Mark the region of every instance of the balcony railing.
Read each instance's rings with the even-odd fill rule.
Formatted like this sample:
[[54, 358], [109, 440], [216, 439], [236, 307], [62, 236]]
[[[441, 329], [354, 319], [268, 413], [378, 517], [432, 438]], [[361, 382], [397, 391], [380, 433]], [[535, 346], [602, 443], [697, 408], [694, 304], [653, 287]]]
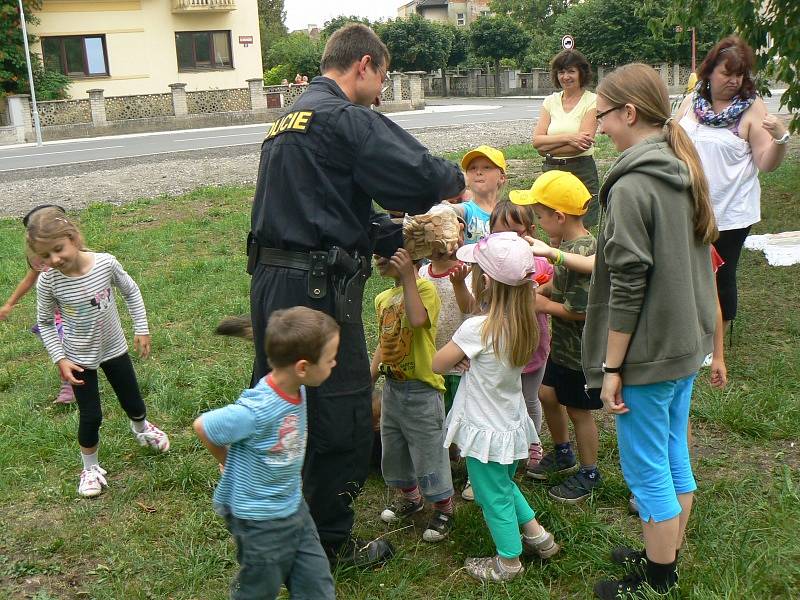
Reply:
[[173, 13], [200, 12], [223, 12], [236, 10], [236, 4], [235, 0], [173, 0]]

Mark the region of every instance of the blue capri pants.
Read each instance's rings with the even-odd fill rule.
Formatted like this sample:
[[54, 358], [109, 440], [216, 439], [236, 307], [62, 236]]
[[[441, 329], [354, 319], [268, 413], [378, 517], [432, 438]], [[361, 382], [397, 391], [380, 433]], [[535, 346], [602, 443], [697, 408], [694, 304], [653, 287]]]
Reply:
[[691, 469], [687, 436], [689, 411], [695, 373], [687, 377], [644, 385], [623, 385], [622, 394], [624, 403], [631, 410], [616, 417], [616, 425], [621, 467], [625, 480], [637, 501], [640, 517], [644, 522], [661, 522], [678, 516], [682, 510], [677, 497], [682, 494], [693, 492], [697, 486]]

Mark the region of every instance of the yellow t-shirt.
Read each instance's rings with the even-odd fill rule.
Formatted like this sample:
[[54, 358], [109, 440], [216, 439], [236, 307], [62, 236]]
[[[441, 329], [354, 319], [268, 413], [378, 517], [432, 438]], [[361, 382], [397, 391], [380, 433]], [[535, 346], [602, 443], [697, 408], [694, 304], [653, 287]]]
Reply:
[[396, 286], [377, 295], [374, 302], [379, 326], [379, 346], [381, 350], [382, 371], [392, 378], [398, 380], [416, 380], [424, 382], [440, 391], [445, 392], [444, 378], [432, 371], [432, 360], [436, 350], [435, 343], [436, 329], [441, 305], [441, 301], [433, 284], [429, 280], [417, 279], [417, 288], [423, 304], [426, 309], [431, 327], [411, 328], [406, 315], [402, 286]]
[[[545, 99], [542, 106], [550, 114], [550, 122], [546, 135], [554, 135], [574, 133], [578, 133], [583, 119], [589, 111], [596, 110], [596, 93], [585, 90], [580, 100], [570, 112], [564, 112], [562, 101], [563, 91], [553, 93]], [[575, 156], [591, 156], [594, 152], [594, 145], [585, 151]]]

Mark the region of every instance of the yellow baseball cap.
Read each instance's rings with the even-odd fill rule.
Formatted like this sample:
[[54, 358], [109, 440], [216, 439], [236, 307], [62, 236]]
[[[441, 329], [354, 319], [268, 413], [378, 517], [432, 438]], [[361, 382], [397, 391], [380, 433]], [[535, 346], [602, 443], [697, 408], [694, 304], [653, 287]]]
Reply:
[[486, 158], [505, 173], [507, 169], [506, 160], [501, 150], [485, 145], [481, 145], [465, 154], [461, 161], [461, 166], [462, 170], [466, 171], [470, 163], [477, 157], [482, 156]]
[[587, 211], [587, 204], [592, 196], [580, 179], [573, 174], [565, 171], [553, 170], [544, 173], [535, 180], [530, 190], [514, 190], [509, 193], [509, 198], [514, 204], [523, 205], [541, 204], [555, 210], [566, 214], [578, 216], [584, 215]]

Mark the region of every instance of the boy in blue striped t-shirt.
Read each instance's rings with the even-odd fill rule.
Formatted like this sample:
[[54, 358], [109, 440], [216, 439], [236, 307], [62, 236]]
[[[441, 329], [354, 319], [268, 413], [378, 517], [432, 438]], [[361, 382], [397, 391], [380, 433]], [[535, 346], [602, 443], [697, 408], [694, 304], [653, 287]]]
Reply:
[[329, 563], [301, 491], [301, 473], [306, 447], [306, 417], [305, 386], [318, 386], [328, 378], [334, 366], [339, 343], [339, 326], [329, 315], [305, 307], [274, 311], [268, 322], [265, 345], [272, 371], [253, 388], [244, 391], [235, 403], [202, 415], [195, 420], [194, 429], [200, 439], [219, 462], [222, 476], [214, 494], [214, 509], [223, 517], [236, 543], [240, 570], [232, 588], [231, 598], [238, 600], [254, 598], [275, 599], [284, 583], [293, 598], [334, 599], [335, 593]]

